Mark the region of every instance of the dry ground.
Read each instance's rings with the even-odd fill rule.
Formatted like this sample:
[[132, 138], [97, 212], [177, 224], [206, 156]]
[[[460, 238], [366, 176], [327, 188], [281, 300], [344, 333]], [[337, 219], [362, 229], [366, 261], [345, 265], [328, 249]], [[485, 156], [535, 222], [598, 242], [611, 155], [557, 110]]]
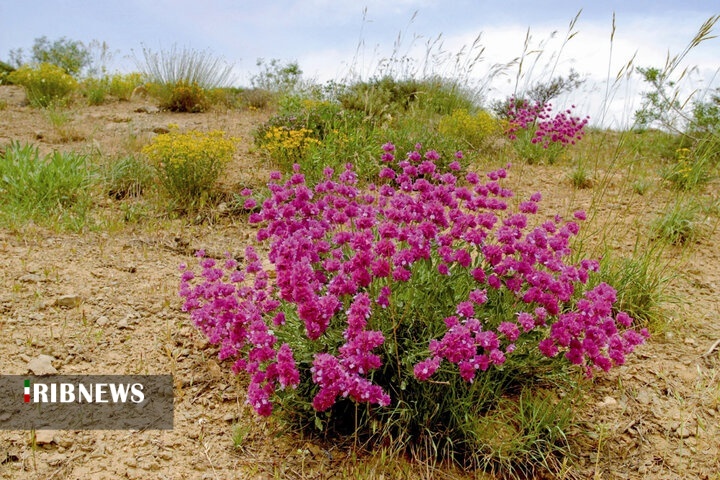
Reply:
[[[217, 362], [215, 349], [207, 344], [180, 310], [177, 265], [192, 261], [191, 253], [200, 247], [214, 253], [241, 252], [254, 233], [240, 217], [227, 217], [211, 224], [189, 225], [180, 221], [155, 221], [112, 228], [102, 233], [63, 234], [31, 226], [16, 232], [0, 230], [0, 374], [27, 374], [29, 361], [42, 353], [53, 357], [52, 365], [62, 374], [173, 374], [175, 382], [175, 428], [171, 431], [54, 431], [38, 436], [34, 449], [30, 432], [0, 431], [0, 478], [65, 479], [155, 478], [160, 479], [324, 478], [414, 478], [422, 473], [429, 478], [473, 478], [456, 471], [414, 467], [402, 463], [382, 469], [377, 455], [363, 455], [346, 447], [312, 442], [284, 432], [274, 423], [257, 419], [243, 402], [243, 382], [230, 375], [228, 366]], [[572, 473], [575, 478], [720, 478], [720, 351], [709, 349], [720, 337], [720, 230], [715, 219], [708, 222], [700, 239], [684, 251], [670, 247], [663, 252], [677, 270], [668, 292], [682, 301], [669, 307], [670, 326], [630, 358], [626, 366], [596, 378], [581, 416], [585, 432], [572, 435], [581, 456]], [[157, 112], [149, 101], [142, 99], [94, 107], [76, 107], [69, 127], [77, 133], [76, 140], [63, 143], [42, 113], [23, 105], [23, 91], [13, 87], [0, 87], [0, 99], [8, 103], [0, 113], [0, 146], [12, 140], [35, 142], [44, 152], [54, 149], [95, 150], [109, 156], [147, 140], [154, 130], [175, 123], [182, 128], [221, 129], [243, 138], [226, 185], [254, 184], [266, 174], [260, 158], [252, 150], [251, 130], [268, 114], [237, 111], [182, 115]], [[661, 205], [621, 192], [622, 181], [610, 178], [596, 222], [609, 222], [616, 235], [611, 242], [619, 252], [631, 252], [634, 228], [643, 228]], [[544, 211], [552, 213], [590, 207], [593, 190], [573, 191], [560, 167], [521, 166], [511, 172], [510, 185], [522, 192], [545, 192]], [[80, 305], [67, 308], [55, 302], [65, 294], [79, 297]], [[110, 211], [119, 207], [110, 198], [100, 206]], [[717, 199], [717, 182], [706, 193]]]

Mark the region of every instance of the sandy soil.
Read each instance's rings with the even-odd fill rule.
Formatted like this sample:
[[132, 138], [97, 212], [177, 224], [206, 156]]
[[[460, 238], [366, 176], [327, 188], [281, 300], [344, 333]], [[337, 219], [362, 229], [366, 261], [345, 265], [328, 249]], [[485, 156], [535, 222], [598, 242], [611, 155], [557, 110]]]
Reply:
[[[462, 472], [404, 466], [395, 472], [368, 467], [360, 453], [341, 445], [326, 445], [283, 432], [277, 424], [256, 418], [244, 403], [244, 380], [235, 378], [179, 308], [177, 265], [191, 261], [194, 250], [241, 252], [254, 233], [240, 217], [227, 217], [211, 224], [188, 225], [179, 221], [160, 221], [145, 225], [130, 225], [102, 233], [62, 234], [31, 226], [19, 232], [0, 231], [0, 371], [4, 374], [27, 374], [29, 361], [41, 354], [53, 356], [52, 364], [61, 374], [173, 374], [175, 383], [175, 428], [171, 431], [69, 431], [39, 432], [34, 443], [30, 432], [0, 431], [0, 478], [65, 479], [129, 479], [353, 478], [362, 472], [366, 478], [411, 478], [423, 471], [428, 478], [462, 478]], [[720, 479], [720, 348], [710, 349], [720, 337], [720, 229], [711, 217], [700, 239], [684, 251], [668, 247], [664, 253], [677, 271], [667, 292], [680, 300], [668, 307], [670, 326], [632, 356], [626, 366], [596, 378], [581, 414], [583, 430], [572, 435], [580, 456], [570, 478]], [[77, 133], [74, 141], [63, 141], [42, 113], [25, 106], [21, 89], [0, 86], [0, 99], [8, 103], [0, 113], [0, 146], [12, 140], [35, 142], [43, 151], [71, 149], [112, 155], [147, 140], [155, 131], [173, 123], [185, 128], [219, 128], [243, 139], [230, 174], [224, 180], [228, 188], [256, 183], [267, 174], [260, 157], [253, 152], [251, 130], [268, 115], [261, 112], [217, 112], [181, 115], [158, 112], [145, 98], [95, 107], [75, 107], [69, 127]], [[511, 185], [521, 192], [548, 192], [543, 208], [551, 212], [591, 206], [592, 190], [574, 191], [557, 167], [523, 166], [511, 172]], [[611, 180], [596, 222], [616, 222], [617, 236], [611, 241], [619, 252], [631, 252], [632, 229], [642, 227], [659, 207], [612, 190], [622, 184]], [[78, 305], [62, 306], [58, 299], [69, 295], [77, 298]], [[717, 182], [706, 193], [717, 198]], [[118, 208], [109, 198], [102, 208]], [[233, 444], [233, 433], [243, 441]]]

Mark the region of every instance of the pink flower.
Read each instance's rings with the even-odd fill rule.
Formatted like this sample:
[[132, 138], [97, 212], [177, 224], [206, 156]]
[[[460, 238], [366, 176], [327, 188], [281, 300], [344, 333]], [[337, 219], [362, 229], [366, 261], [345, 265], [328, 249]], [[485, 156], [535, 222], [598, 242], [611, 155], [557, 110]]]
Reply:
[[413, 373], [416, 378], [420, 381], [424, 381], [428, 379], [436, 372], [439, 367], [441, 359], [440, 357], [435, 356], [420, 362], [413, 367]]

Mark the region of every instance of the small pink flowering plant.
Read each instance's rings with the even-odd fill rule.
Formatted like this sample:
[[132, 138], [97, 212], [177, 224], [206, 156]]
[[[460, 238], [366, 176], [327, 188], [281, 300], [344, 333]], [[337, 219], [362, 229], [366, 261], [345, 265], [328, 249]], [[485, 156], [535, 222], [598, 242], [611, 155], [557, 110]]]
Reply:
[[526, 101], [520, 101], [511, 97], [506, 114], [509, 123], [505, 133], [512, 142], [517, 152], [526, 160], [533, 162], [546, 161], [551, 164], [556, 161], [564, 149], [582, 139], [585, 134], [585, 128], [589, 121], [589, 117], [582, 118], [572, 115], [574, 105], [570, 108], [552, 115], [553, 107], [550, 103], [541, 104], [537, 103], [531, 104]]
[[[562, 358], [584, 369], [586, 374], [624, 364], [626, 355], [645, 340], [648, 332], [632, 330], [632, 318], [613, 308], [617, 293], [604, 282], [591, 290], [582, 288], [599, 263], [590, 259], [572, 263], [571, 240], [586, 214], [577, 211], [572, 219], [530, 220], [539, 212], [540, 192], [511, 208], [512, 191], [501, 185], [507, 169], [492, 171], [483, 178], [472, 171], [463, 172], [458, 161], [450, 162], [446, 171], [437, 168], [438, 153], [417, 147], [404, 158], [396, 159], [393, 145], [385, 144], [379, 181], [361, 190], [351, 164], [336, 178], [331, 168], [317, 185], [310, 187], [298, 167], [284, 182], [279, 172], [271, 174], [270, 195], [248, 219], [259, 226], [257, 240], [269, 246], [266, 264], [251, 246], [246, 248], [242, 267], [231, 257], [218, 261], [199, 252], [201, 272], [197, 274], [183, 266], [180, 294], [195, 325], [219, 346], [220, 359], [232, 359], [234, 372], [246, 371], [249, 377], [247, 400], [259, 415], [269, 415], [276, 404], [293, 414], [329, 418], [333, 408], [357, 412], [360, 403], [363, 417], [402, 415], [419, 430], [437, 425], [445, 431], [452, 427], [446, 408], [457, 399], [443, 400], [450, 393], [475, 396], [474, 382], [493, 372], [520, 372], [530, 356], [555, 364]], [[250, 191], [244, 191], [249, 209], [256, 206]], [[467, 403], [476, 409], [479, 400]]]

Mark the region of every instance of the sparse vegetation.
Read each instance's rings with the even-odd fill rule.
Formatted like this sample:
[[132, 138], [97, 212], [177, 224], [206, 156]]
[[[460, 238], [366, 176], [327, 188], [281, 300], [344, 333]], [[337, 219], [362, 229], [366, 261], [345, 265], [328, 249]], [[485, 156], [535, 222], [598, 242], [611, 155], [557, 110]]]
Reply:
[[[648, 88], [633, 127], [621, 132], [591, 127], [579, 107], [550, 103], [584, 84], [579, 73], [557, 74], [552, 65], [539, 80], [530, 76], [543, 53], [533, 49], [528, 35], [523, 56], [505, 68], [517, 68], [515, 96], [490, 104], [468, 75], [480, 57], [477, 42], [455, 60], [466, 69], [448, 77], [403, 58], [383, 58], [373, 74], [320, 85], [306, 79], [297, 61], [259, 60], [249, 88], [231, 86], [229, 66], [206, 50], [143, 51], [139, 73], [113, 74], [95, 68], [80, 41], [37, 39], [30, 64], [18, 49], [0, 69], [0, 90], [8, 83], [22, 86], [33, 109], [0, 100], [0, 111], [33, 116], [53, 132], [24, 132], [37, 143], [13, 141], [0, 147], [0, 224], [15, 235], [69, 232], [94, 230], [128, 239], [113, 255], [93, 251], [114, 273], [92, 267], [97, 282], [151, 267], [155, 248], [187, 264], [193, 251], [209, 243], [196, 276], [184, 265], [181, 292], [198, 327], [209, 335], [210, 346], [196, 337], [177, 307], [172, 281], [142, 288], [171, 292], [147, 309], [154, 319], [177, 319], [161, 348], [178, 378], [189, 360], [201, 374], [177, 384], [179, 406], [198, 409], [210, 402], [218, 409], [221, 448], [240, 459], [263, 447], [266, 438], [299, 440], [286, 459], [293, 467], [267, 462], [233, 463], [250, 476], [312, 477], [339, 466], [346, 478], [472, 478], [485, 475], [503, 478], [600, 478], [613, 465], [602, 456], [616, 444], [618, 458], [654, 445], [653, 434], [670, 445], [710, 444], [719, 432], [704, 401], [717, 411], [716, 350], [699, 357], [699, 340], [716, 334], [697, 313], [684, 313], [686, 299], [707, 303], [715, 292], [712, 245], [718, 244], [719, 89], [709, 89], [701, 98], [679, 99], [685, 51], [661, 67], [625, 67], [642, 76]], [[0, 306], [14, 316], [6, 325], [14, 332], [16, 300], [31, 303], [51, 274], [22, 264]], [[662, 406], [675, 400], [702, 413], [690, 437], [678, 427], [643, 422], [641, 412], [650, 403], [663, 416]], [[94, 325], [84, 311], [58, 321], [82, 327], [85, 341], [114, 346], [107, 319]], [[663, 361], [683, 374], [669, 379], [656, 344], [669, 341], [697, 361], [688, 372], [679, 358]], [[125, 103], [139, 85], [158, 102], [161, 112]], [[279, 419], [265, 422], [240, 412], [245, 398], [263, 416], [275, 404]], [[712, 393], [711, 399], [681, 390], [689, 377]], [[709, 40], [719, 16], [709, 19], [690, 46]], [[648, 354], [625, 356], [643, 341], [642, 328], [652, 333]], [[123, 327], [120, 348], [133, 341], [133, 334], [153, 325]], [[126, 266], [115, 260], [137, 246], [139, 264]], [[210, 450], [203, 416], [193, 441]], [[27, 350], [60, 343], [52, 333], [47, 344], [22, 339]], [[28, 313], [40, 323], [48, 306], [44, 303]], [[643, 468], [673, 469], [652, 457]], [[237, 131], [255, 141], [239, 150]], [[630, 423], [618, 424], [621, 415], [635, 415]], [[87, 309], [112, 311], [102, 302]], [[243, 248], [268, 242], [268, 249]], [[624, 364], [608, 377], [602, 371]], [[9, 453], [0, 468], [15, 462]], [[574, 36], [575, 17], [565, 42]], [[593, 382], [582, 375], [597, 370]]]

